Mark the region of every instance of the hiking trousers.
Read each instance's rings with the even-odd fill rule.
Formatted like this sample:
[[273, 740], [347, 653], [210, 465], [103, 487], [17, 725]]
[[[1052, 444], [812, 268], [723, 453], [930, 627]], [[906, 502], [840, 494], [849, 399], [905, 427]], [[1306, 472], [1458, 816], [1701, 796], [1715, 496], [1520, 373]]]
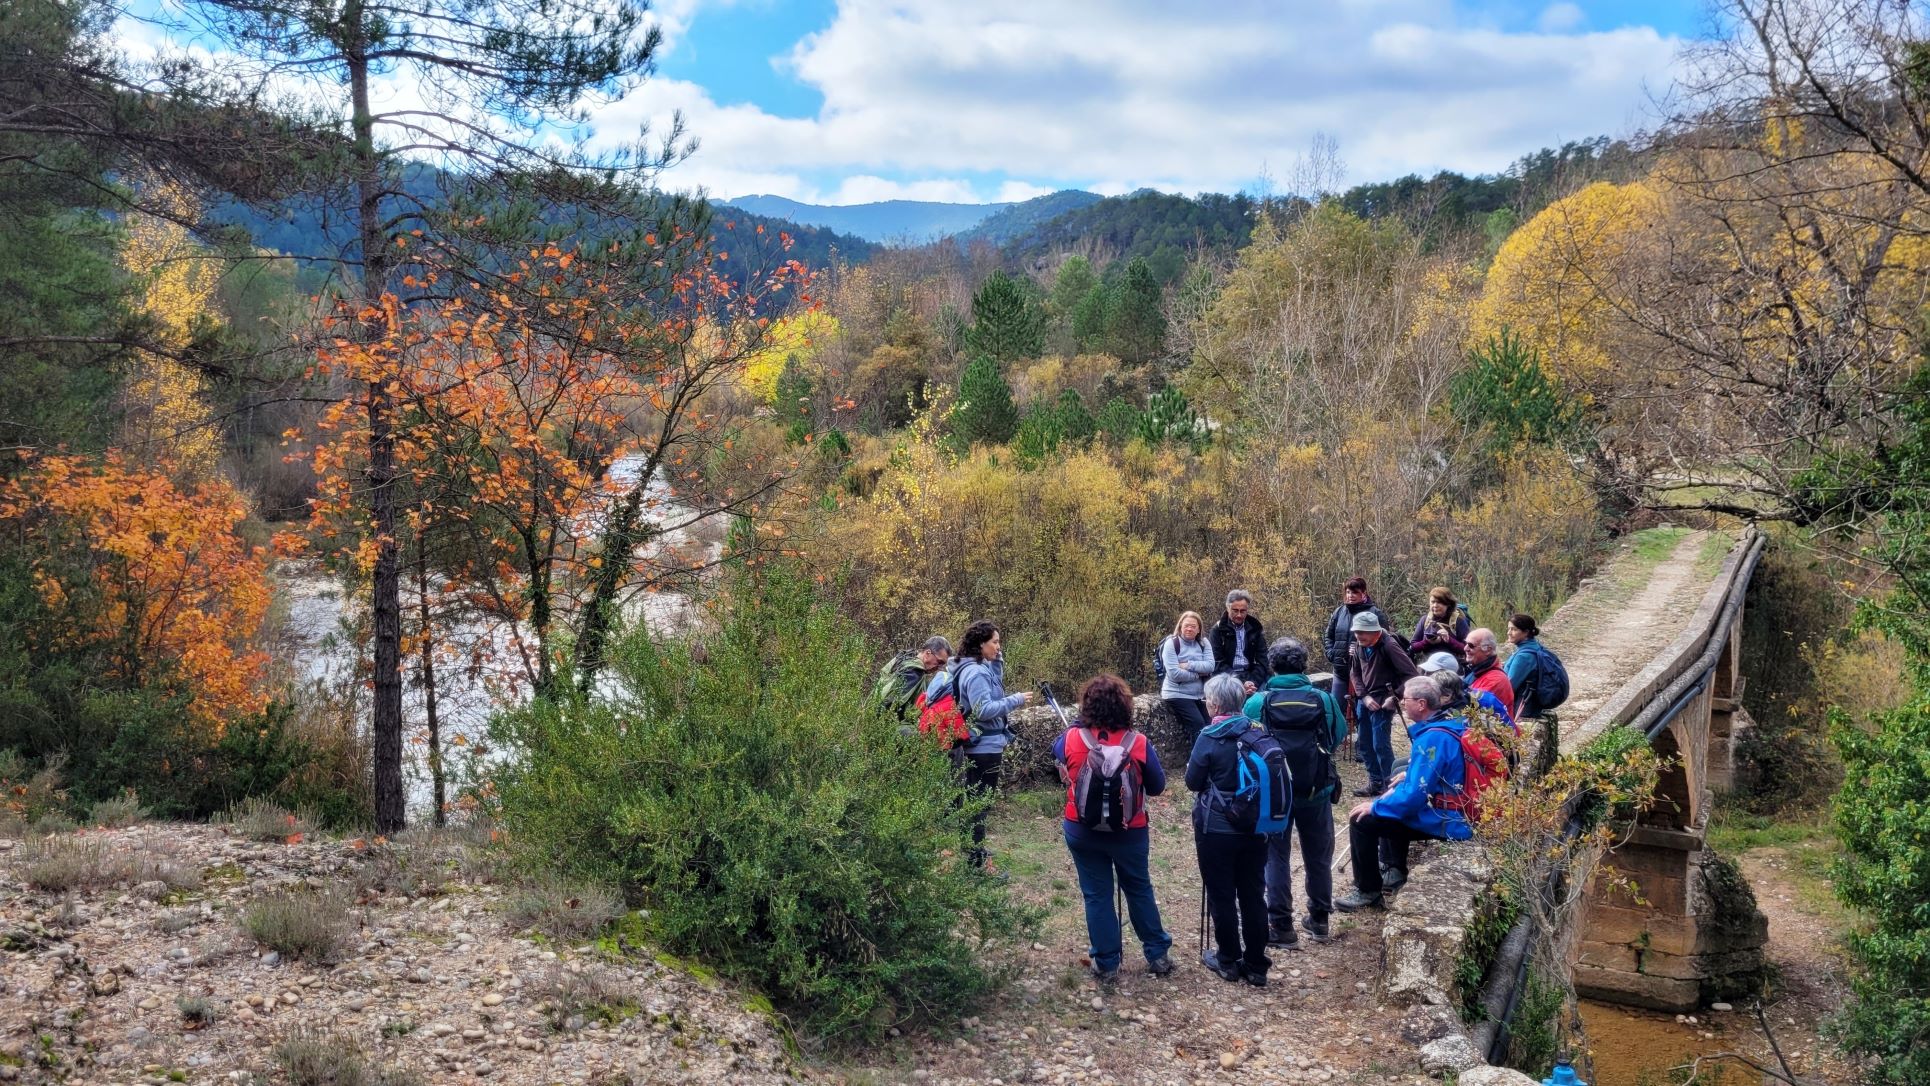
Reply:
[[1408, 868], [1409, 844], [1417, 840], [1438, 840], [1443, 839], [1420, 831], [1398, 820], [1371, 813], [1349, 823], [1349, 833], [1354, 883], [1361, 893], [1371, 895], [1383, 892], [1383, 882], [1380, 869], [1382, 864], [1405, 873]]
[[[1000, 782], [1003, 756], [1002, 752], [967, 754], [964, 769], [964, 787], [974, 799], [996, 792]], [[977, 811], [972, 820], [970, 861], [974, 867], [983, 867], [987, 858], [987, 853], [983, 846], [989, 812], [988, 807]]]
[[1279, 833], [1268, 836], [1265, 880], [1269, 922], [1273, 929], [1291, 932], [1294, 925], [1292, 874], [1292, 839], [1298, 835], [1305, 870], [1304, 877], [1308, 913], [1314, 920], [1326, 920], [1332, 909], [1332, 866], [1335, 835], [1332, 806], [1325, 797], [1312, 801], [1296, 802], [1290, 811], [1288, 828]]
[[1076, 835], [1070, 827], [1064, 831], [1066, 843], [1077, 873], [1083, 900], [1092, 963], [1101, 973], [1117, 969], [1121, 962], [1123, 936], [1114, 898], [1114, 876], [1126, 902], [1127, 914], [1149, 964], [1167, 955], [1173, 941], [1162, 924], [1149, 874], [1149, 831], [1143, 828], [1115, 833], [1085, 832]]
[[1391, 779], [1394, 759], [1391, 735], [1394, 712], [1392, 708], [1369, 710], [1362, 704], [1356, 709], [1361, 719], [1358, 742], [1368, 773], [1370, 787], [1378, 791], [1384, 790]]
[[1195, 833], [1195, 842], [1199, 868], [1212, 922], [1219, 961], [1224, 964], [1238, 964], [1249, 975], [1264, 976], [1272, 961], [1265, 955], [1268, 931], [1264, 877], [1267, 854], [1267, 837], [1255, 834]]
[[1173, 718], [1177, 727], [1184, 738], [1183, 750], [1190, 752], [1202, 730], [1209, 726], [1210, 722], [1203, 701], [1197, 698], [1166, 698], [1161, 700]]

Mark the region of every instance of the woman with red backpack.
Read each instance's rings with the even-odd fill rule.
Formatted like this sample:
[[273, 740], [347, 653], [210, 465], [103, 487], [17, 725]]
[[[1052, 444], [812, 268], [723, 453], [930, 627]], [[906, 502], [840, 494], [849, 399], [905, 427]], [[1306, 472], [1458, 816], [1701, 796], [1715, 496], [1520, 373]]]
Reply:
[[1149, 865], [1150, 840], [1145, 798], [1163, 793], [1167, 777], [1148, 737], [1132, 728], [1134, 705], [1129, 687], [1114, 675], [1099, 675], [1081, 689], [1077, 722], [1054, 741], [1054, 755], [1068, 790], [1062, 830], [1081, 886], [1090, 949], [1091, 973], [1103, 983], [1116, 980], [1121, 962], [1123, 938], [1114, 898], [1115, 876], [1125, 899], [1127, 912], [1153, 976], [1164, 976], [1174, 971], [1168, 952], [1173, 940], [1163, 927], [1150, 880]]

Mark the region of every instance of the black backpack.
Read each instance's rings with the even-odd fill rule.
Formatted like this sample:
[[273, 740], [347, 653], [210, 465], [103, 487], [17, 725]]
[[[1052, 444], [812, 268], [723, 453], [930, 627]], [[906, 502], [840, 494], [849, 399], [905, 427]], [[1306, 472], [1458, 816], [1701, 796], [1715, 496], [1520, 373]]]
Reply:
[[1338, 776], [1329, 747], [1331, 740], [1323, 699], [1321, 693], [1310, 687], [1264, 691], [1265, 699], [1260, 725], [1279, 742], [1284, 751], [1296, 785], [1295, 799], [1302, 802], [1313, 799], [1322, 788], [1330, 788], [1329, 798], [1339, 797]]
[[[1167, 672], [1163, 657], [1163, 651], [1167, 639], [1163, 639], [1155, 644], [1152, 654], [1152, 670], [1155, 682], [1164, 684]], [[1177, 644], [1177, 636], [1173, 636], [1169, 639]]]

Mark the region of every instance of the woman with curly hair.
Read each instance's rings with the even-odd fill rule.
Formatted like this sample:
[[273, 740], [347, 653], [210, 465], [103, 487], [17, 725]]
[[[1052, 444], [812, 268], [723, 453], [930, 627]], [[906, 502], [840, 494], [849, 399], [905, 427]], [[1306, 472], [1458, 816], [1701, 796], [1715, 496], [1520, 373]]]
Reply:
[[[965, 787], [977, 798], [996, 792], [1000, 781], [1003, 753], [1012, 738], [1007, 715], [1030, 702], [1027, 693], [1005, 694], [1001, 631], [991, 622], [980, 620], [971, 624], [964, 632], [952, 675], [957, 701], [970, 735], [963, 741]], [[972, 846], [969, 857], [973, 866], [993, 873], [985, 846], [987, 807], [981, 807], [973, 819]]]
[[1121, 927], [1114, 900], [1115, 876], [1125, 899], [1129, 917], [1153, 976], [1165, 976], [1174, 970], [1168, 952], [1173, 941], [1162, 925], [1149, 875], [1149, 832], [1145, 798], [1165, 791], [1166, 775], [1148, 737], [1132, 728], [1134, 705], [1129, 687], [1115, 675], [1100, 675], [1088, 681], [1081, 690], [1077, 722], [1055, 741], [1054, 754], [1068, 787], [1063, 824], [1063, 835], [1076, 868], [1084, 902], [1092, 975], [1106, 983], [1117, 978], [1123, 950]]

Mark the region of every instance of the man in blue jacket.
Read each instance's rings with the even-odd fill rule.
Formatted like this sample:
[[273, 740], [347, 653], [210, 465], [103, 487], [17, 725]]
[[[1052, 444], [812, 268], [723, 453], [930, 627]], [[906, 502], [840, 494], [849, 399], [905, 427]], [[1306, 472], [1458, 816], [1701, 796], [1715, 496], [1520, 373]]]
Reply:
[[[1401, 705], [1410, 720], [1410, 760], [1406, 771], [1382, 796], [1359, 804], [1350, 811], [1350, 845], [1355, 891], [1333, 903], [1341, 911], [1383, 907], [1383, 890], [1396, 889], [1406, 880], [1408, 843], [1422, 839], [1467, 840], [1473, 831], [1462, 812], [1443, 808], [1439, 800], [1460, 793], [1465, 775], [1460, 740], [1465, 723], [1457, 717], [1441, 715], [1446, 699], [1441, 687], [1430, 678], [1418, 677], [1408, 680], [1402, 690]], [[1383, 859], [1390, 870], [1385, 880], [1380, 866]]]

